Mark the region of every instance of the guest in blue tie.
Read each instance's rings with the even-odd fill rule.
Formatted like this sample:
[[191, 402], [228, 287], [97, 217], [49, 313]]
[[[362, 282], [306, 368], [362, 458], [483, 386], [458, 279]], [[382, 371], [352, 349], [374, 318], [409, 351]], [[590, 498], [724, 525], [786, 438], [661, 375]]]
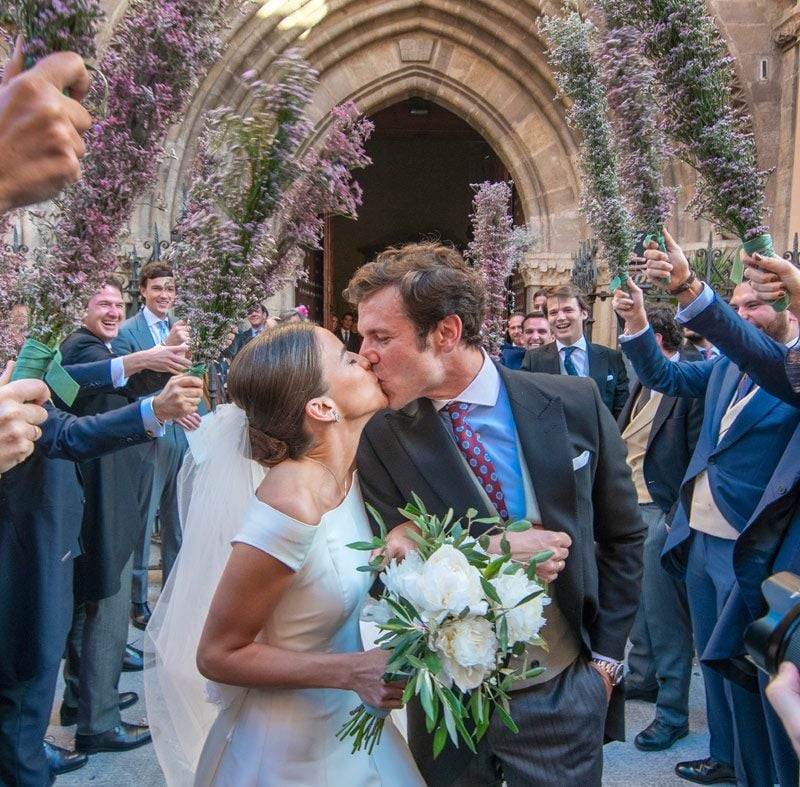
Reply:
[[555, 341], [527, 352], [521, 366], [522, 370], [580, 377], [591, 377], [597, 385], [604, 402], [616, 419], [621, 412], [630, 393], [627, 373], [621, 352], [588, 341], [584, 334], [584, 325], [589, 315], [588, 304], [582, 292], [572, 284], [550, 288], [547, 292], [547, 315]]
[[[164, 584], [180, 549], [181, 537], [177, 498], [177, 477], [187, 446], [184, 428], [195, 428], [199, 420], [191, 418], [168, 424], [166, 437], [148, 446], [150, 456], [143, 466], [148, 470], [141, 475], [138, 493], [142, 516], [146, 524], [134, 554], [132, 597], [132, 621], [134, 626], [144, 629], [150, 617], [148, 601], [148, 570], [151, 535], [157, 513], [160, 525]], [[121, 324], [117, 338], [112, 341], [112, 351], [121, 356], [154, 347], [159, 344], [174, 345], [184, 344], [188, 337], [183, 322], [174, 322], [169, 315], [177, 296], [173, 269], [167, 264], [157, 261], [144, 265], [140, 273], [139, 286], [144, 305], [139, 313]], [[165, 384], [169, 375], [163, 375], [161, 385]]]

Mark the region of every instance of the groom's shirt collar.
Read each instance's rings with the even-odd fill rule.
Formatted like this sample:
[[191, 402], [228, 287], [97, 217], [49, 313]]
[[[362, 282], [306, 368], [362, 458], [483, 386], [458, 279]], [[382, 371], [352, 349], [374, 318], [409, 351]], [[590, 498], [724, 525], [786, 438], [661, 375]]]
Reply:
[[501, 383], [498, 370], [486, 352], [482, 350], [483, 358], [483, 364], [477, 375], [467, 387], [459, 394], [451, 399], [439, 400], [431, 400], [435, 409], [439, 411], [447, 404], [452, 401], [458, 401], [473, 405], [492, 407], [497, 403]]

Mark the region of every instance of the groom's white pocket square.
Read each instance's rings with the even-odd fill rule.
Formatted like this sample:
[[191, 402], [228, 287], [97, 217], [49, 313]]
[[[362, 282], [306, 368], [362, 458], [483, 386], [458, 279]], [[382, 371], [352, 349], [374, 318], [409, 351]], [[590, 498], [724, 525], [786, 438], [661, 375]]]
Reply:
[[591, 455], [589, 450], [587, 450], [572, 459], [573, 470], [576, 471], [588, 464]]
[[608, 376], [607, 374], [607, 381], [613, 381], [615, 378], [613, 374], [609, 374]]

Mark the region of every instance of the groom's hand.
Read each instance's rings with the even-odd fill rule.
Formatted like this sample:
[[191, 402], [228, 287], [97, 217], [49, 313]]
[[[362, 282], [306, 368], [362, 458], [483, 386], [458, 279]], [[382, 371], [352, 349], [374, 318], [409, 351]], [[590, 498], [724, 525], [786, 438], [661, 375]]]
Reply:
[[[551, 531], [543, 529], [541, 525], [534, 524], [529, 530], [521, 532], [510, 532], [505, 535], [511, 547], [511, 556], [513, 560], [520, 562], [527, 563], [537, 554], [550, 551], [553, 553], [549, 559], [537, 565], [537, 575], [543, 582], [551, 582], [555, 580], [560, 572], [564, 569], [572, 541], [567, 533], [560, 531]], [[490, 538], [489, 552], [497, 554], [501, 552], [501, 535], [495, 535]]]
[[413, 551], [417, 549], [417, 543], [407, 535], [409, 529], [414, 531], [420, 533], [419, 529], [409, 521], [407, 521], [395, 527], [387, 533], [385, 548], [373, 550], [370, 556], [370, 563], [379, 556], [383, 556], [383, 561], [382, 566], [387, 565], [394, 558], [400, 563], [409, 551]]

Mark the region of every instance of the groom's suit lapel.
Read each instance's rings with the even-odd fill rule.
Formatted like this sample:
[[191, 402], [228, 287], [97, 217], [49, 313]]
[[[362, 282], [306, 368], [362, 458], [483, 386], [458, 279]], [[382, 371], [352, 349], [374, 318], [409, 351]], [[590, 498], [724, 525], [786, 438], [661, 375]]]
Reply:
[[544, 524], [547, 529], [568, 532], [574, 541], [578, 535], [575, 526], [577, 519], [575, 472], [572, 465], [571, 442], [567, 429], [561, 399], [544, 396], [532, 380], [499, 367], [500, 374], [508, 393], [516, 427]]
[[[459, 501], [458, 510], [453, 510], [456, 516], [462, 515], [470, 508], [474, 508], [484, 515], [488, 514], [485, 502], [462, 459], [461, 454], [442, 419], [428, 399], [419, 399], [393, 415], [390, 421], [391, 427], [400, 446], [437, 496], [440, 510], [445, 512], [452, 504], [453, 499]], [[435, 501], [422, 500], [430, 510], [435, 510]], [[413, 490], [421, 495], [421, 491]]]

